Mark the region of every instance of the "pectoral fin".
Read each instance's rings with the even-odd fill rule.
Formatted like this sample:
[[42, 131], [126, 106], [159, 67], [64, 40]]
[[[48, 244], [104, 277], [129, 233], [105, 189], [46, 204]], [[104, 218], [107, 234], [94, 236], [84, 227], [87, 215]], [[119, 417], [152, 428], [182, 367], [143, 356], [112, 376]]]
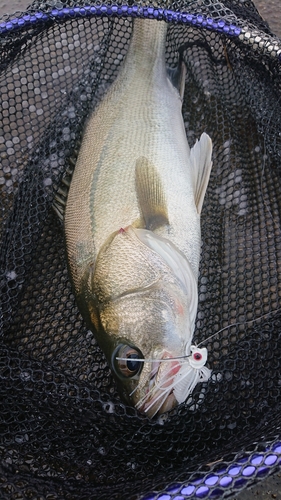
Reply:
[[205, 132], [201, 136], [199, 141], [197, 140], [195, 144], [192, 148], [190, 154], [190, 163], [192, 175], [193, 182], [194, 196], [196, 206], [199, 214], [201, 213], [203, 203], [209, 180], [212, 164], [211, 158], [212, 154], [212, 142], [209, 136]]
[[146, 229], [154, 230], [157, 228], [169, 223], [165, 196], [162, 185], [161, 179], [154, 165], [145, 157], [141, 157], [136, 161], [135, 176], [135, 184], [139, 205], [145, 224]]

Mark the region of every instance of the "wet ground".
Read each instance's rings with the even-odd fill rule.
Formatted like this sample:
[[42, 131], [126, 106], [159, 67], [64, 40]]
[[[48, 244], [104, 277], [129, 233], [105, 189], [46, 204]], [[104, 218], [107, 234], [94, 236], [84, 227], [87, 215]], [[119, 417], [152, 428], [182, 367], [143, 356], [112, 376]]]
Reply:
[[281, 500], [281, 473], [273, 475], [266, 479], [262, 481], [253, 487], [245, 490], [241, 493], [233, 498], [231, 499], [234, 500]]
[[[232, 500], [281, 500], [281, 470], [280, 472], [260, 482], [252, 488], [243, 491]], [[281, 37], [281, 0], [255, 0], [254, 2], [261, 15], [269, 24], [273, 32], [277, 35]], [[30, 0], [5, 0], [7, 1], [0, 0], [0, 18], [4, 13], [11, 14], [23, 11], [32, 3]]]
[[254, 4], [255, 4], [260, 14], [269, 24], [273, 32], [281, 38], [281, 0], [254, 0]]

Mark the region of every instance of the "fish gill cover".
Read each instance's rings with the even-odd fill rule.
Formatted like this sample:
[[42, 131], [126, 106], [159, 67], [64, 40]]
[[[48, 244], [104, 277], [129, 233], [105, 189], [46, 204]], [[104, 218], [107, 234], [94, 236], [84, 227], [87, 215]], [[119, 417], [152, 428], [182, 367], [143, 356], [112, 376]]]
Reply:
[[[280, 462], [281, 368], [281, 309], [280, 140], [280, 63], [281, 45], [249, 1], [221, 1], [209, 0], [165, 2], [69, 2], [34, 2], [27, 12], [4, 18], [0, 23], [1, 55], [1, 132], [0, 136], [1, 240], [1, 335], [0, 340], [1, 498], [138, 499], [214, 498], [232, 494], [276, 468]], [[88, 330], [78, 311], [69, 279], [65, 253], [63, 227], [52, 208], [53, 200], [75, 164], [86, 118], [99, 102], [117, 75], [127, 50], [132, 30], [132, 17], [163, 19], [169, 23], [166, 56], [168, 66], [176, 66], [180, 49], [187, 68], [183, 115], [190, 147], [205, 130], [213, 140], [213, 167], [201, 217], [202, 243], [199, 282], [199, 301], [193, 342], [208, 349], [208, 366], [212, 371], [212, 377], [195, 390], [191, 398], [168, 414], [150, 419], [121, 402], [110, 370], [92, 332]]]

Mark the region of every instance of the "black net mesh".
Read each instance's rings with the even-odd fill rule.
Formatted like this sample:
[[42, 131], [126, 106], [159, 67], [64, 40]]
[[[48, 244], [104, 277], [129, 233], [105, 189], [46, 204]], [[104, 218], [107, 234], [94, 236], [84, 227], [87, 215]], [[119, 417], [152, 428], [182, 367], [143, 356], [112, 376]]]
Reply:
[[[280, 81], [281, 45], [249, 0], [224, 0], [174, 1], [167, 12], [163, 3], [119, 2], [37, 1], [23, 14], [0, 21], [1, 57], [1, 129], [0, 133], [1, 241], [1, 306], [0, 369], [1, 385], [0, 484], [1, 498], [14, 499], [130, 499], [141, 498], [154, 499], [213, 498], [230, 495], [256, 479], [278, 467], [280, 449], [281, 371], [281, 234], [280, 215], [281, 193], [280, 166], [281, 144]], [[176, 65], [180, 48], [188, 69], [183, 109], [188, 139], [191, 146], [203, 131], [208, 132], [214, 144], [213, 168], [202, 215], [202, 252], [199, 283], [199, 303], [194, 340], [198, 343], [205, 339], [212, 376], [201, 392], [195, 390], [191, 403], [178, 406], [170, 415], [151, 420], [120, 401], [110, 370], [92, 332], [88, 331], [77, 309], [67, 272], [63, 228], [52, 208], [53, 199], [67, 170], [75, 161], [85, 120], [116, 76], [127, 50], [134, 15], [164, 18], [169, 24], [167, 43], [167, 64]], [[234, 462], [238, 470], [231, 474]]]

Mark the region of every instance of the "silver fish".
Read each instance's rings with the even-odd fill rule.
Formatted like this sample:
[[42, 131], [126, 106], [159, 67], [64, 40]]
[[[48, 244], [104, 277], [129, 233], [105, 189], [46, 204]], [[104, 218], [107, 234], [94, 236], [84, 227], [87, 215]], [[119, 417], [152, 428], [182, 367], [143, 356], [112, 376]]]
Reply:
[[206, 366], [207, 350], [192, 345], [198, 298], [197, 286], [201, 244], [200, 227], [200, 214], [211, 171], [212, 141], [205, 132], [190, 151], [188, 144], [181, 111], [186, 66], [180, 62], [177, 71], [168, 73], [165, 63], [165, 47], [167, 24], [162, 21], [135, 19], [127, 55], [117, 77], [104, 98], [88, 120], [70, 187], [65, 212], [65, 232], [69, 267], [79, 307], [105, 353], [114, 373], [124, 400], [149, 416], [162, 413], [187, 399], [198, 382], [208, 380], [211, 372]]

